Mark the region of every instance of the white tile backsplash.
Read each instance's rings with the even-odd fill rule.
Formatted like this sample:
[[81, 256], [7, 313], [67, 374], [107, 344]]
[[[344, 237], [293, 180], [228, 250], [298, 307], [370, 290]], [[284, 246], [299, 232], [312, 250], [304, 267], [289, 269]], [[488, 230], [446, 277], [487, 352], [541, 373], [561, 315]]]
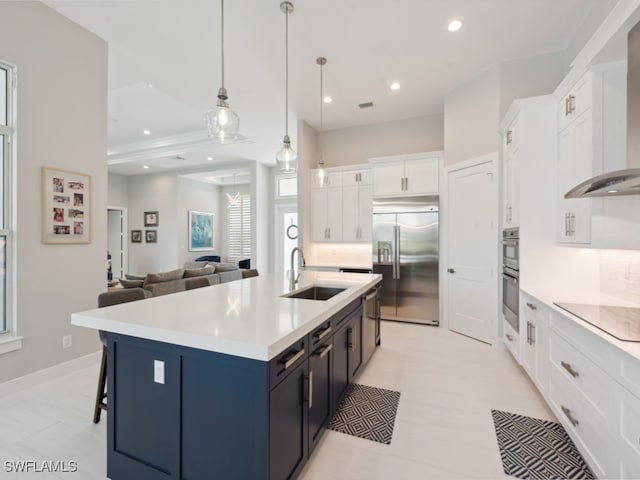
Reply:
[[324, 266], [352, 267], [363, 268], [371, 268], [371, 244], [359, 243], [310, 243], [305, 246], [305, 257], [307, 265]]
[[600, 250], [600, 259], [601, 288], [602, 292], [622, 299], [628, 301], [640, 304], [640, 250]]

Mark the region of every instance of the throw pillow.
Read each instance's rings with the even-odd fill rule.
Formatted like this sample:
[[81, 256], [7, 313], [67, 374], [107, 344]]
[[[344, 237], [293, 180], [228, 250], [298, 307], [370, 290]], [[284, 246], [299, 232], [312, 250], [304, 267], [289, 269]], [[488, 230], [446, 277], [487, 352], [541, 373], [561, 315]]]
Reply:
[[216, 273], [221, 272], [225, 272], [239, 269], [237, 265], [232, 263], [216, 263], [215, 266], [215, 271]]
[[215, 272], [215, 266], [205, 266], [205, 267], [194, 269], [184, 269], [184, 278], [199, 277], [199, 276], [210, 275]]
[[152, 274], [147, 274], [145, 280], [145, 284], [149, 284], [165, 282], [175, 280], [182, 278], [184, 273], [184, 269], [180, 268], [171, 271]]
[[129, 280], [145, 280], [145, 275], [126, 274], [125, 275], [126, 279]]
[[144, 280], [138, 280], [120, 279], [120, 284], [121, 284], [123, 288], [139, 288], [143, 286], [144, 282]]

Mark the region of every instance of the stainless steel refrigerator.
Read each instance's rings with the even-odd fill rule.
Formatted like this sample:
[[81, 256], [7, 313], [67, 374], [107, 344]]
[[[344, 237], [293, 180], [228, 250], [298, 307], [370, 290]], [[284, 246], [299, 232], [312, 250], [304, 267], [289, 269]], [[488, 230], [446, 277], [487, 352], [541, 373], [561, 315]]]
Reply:
[[382, 273], [381, 319], [394, 320], [439, 325], [439, 284], [438, 280], [439, 250], [439, 199], [437, 195], [426, 197], [414, 197], [375, 199], [373, 205], [373, 229], [372, 260], [374, 273]]

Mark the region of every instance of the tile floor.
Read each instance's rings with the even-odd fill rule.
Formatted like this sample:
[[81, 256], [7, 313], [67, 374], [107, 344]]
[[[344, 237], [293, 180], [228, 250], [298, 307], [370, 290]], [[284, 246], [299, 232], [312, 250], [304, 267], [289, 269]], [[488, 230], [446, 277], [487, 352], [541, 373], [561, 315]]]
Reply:
[[[555, 419], [529, 379], [504, 348], [490, 346], [440, 328], [389, 322], [382, 322], [382, 345], [357, 379], [358, 383], [401, 391], [401, 396], [391, 445], [379, 444], [328, 430], [301, 475], [300, 480], [409, 480], [418, 479], [507, 478], [502, 471], [490, 410], [499, 409], [545, 419]], [[98, 367], [97, 365], [0, 399], [0, 478], [69, 479], [104, 479], [106, 470], [106, 420], [95, 426], [91, 421]], [[5, 460], [75, 460], [78, 466], [77, 473], [7, 473]]]

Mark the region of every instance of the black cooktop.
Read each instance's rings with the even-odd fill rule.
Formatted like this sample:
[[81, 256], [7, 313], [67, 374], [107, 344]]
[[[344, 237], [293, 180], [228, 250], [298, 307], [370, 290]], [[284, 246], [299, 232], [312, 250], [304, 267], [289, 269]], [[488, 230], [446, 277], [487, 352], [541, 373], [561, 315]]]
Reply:
[[640, 342], [640, 308], [615, 306], [585, 304], [559, 303], [554, 304], [594, 326], [618, 339], [623, 341]]

